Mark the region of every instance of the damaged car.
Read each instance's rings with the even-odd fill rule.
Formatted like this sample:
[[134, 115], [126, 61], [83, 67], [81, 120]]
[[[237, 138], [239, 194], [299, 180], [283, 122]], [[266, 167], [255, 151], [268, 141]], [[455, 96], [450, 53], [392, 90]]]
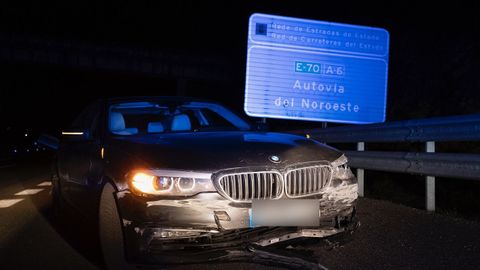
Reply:
[[192, 262], [196, 256], [177, 257], [181, 252], [202, 251], [202, 257], [210, 251], [226, 250], [247, 243], [262, 247], [312, 238], [323, 238], [350, 230], [356, 226], [355, 208], [357, 197], [357, 182], [348, 165], [346, 156], [337, 150], [304, 136], [265, 131], [218, 103], [199, 99], [176, 97], [130, 97], [106, 99], [94, 102], [79, 115], [70, 128], [63, 131], [53, 168], [52, 185], [53, 204], [56, 209], [72, 209], [97, 222], [100, 241], [106, 264], [109, 268], [121, 268], [129, 264], [154, 264], [172, 262]]

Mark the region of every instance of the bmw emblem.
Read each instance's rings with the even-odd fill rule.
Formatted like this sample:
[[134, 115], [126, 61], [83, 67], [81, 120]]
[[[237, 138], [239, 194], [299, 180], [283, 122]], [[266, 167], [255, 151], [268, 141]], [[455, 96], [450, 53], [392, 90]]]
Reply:
[[275, 155], [273, 155], [269, 157], [270, 161], [274, 163], [279, 163], [280, 161], [280, 157]]

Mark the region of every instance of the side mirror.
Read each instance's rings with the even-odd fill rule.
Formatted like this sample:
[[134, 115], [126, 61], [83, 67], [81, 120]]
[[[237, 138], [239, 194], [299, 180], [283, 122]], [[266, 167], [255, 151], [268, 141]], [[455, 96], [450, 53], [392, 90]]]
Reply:
[[74, 128], [70, 128], [70, 129], [63, 130], [61, 133], [63, 139], [70, 141], [85, 141], [90, 140], [92, 139], [90, 131], [87, 129]]
[[57, 150], [59, 147], [59, 139], [56, 137], [52, 136], [48, 134], [44, 134], [40, 135], [37, 141], [37, 143], [50, 149], [51, 150]]

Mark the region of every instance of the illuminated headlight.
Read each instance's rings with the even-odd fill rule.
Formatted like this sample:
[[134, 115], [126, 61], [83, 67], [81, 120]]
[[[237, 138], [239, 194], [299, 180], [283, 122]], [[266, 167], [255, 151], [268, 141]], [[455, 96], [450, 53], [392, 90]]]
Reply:
[[178, 188], [182, 191], [187, 191], [187, 192], [195, 188], [195, 178], [179, 178], [177, 182]]
[[171, 177], [159, 176], [161, 177], [154, 177], [154, 182], [153, 180], [154, 188], [155, 190], [164, 192], [168, 192], [172, 190], [174, 188], [176, 180], [175, 178]]
[[348, 159], [343, 154], [342, 156], [333, 162], [332, 161], [333, 173], [333, 179], [346, 180], [350, 179], [354, 176], [352, 172], [347, 163], [348, 163]]
[[217, 190], [214, 187], [209, 174], [166, 170], [145, 170], [143, 171], [135, 171], [128, 175], [130, 188], [135, 194], [143, 196], [150, 195], [175, 196], [191, 196], [203, 192], [212, 192]]

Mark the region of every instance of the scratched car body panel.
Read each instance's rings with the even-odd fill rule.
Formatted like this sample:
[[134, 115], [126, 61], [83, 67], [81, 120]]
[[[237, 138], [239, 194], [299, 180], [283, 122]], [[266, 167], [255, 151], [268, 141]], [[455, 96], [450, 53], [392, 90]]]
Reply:
[[[265, 246], [298, 238], [325, 237], [351, 229], [356, 226], [355, 209], [357, 194], [357, 182], [347, 165], [347, 159], [341, 152], [311, 139], [291, 134], [259, 131], [250, 123], [215, 102], [185, 98], [163, 97], [133, 97], [98, 101], [87, 108], [64, 135], [54, 167], [59, 180], [54, 182], [54, 190], [59, 189], [63, 201], [88, 217], [95, 217], [98, 213], [100, 197], [105, 183], [113, 185], [115, 190], [114, 195], [124, 240], [127, 260], [131, 262], [161, 262], [165, 253], [173, 250], [227, 248], [247, 242]], [[252, 217], [252, 205], [259, 201], [267, 201], [272, 204], [294, 202], [300, 200], [313, 202], [318, 209], [312, 224], [259, 226]], [[288, 224], [288, 214], [282, 219]]]

